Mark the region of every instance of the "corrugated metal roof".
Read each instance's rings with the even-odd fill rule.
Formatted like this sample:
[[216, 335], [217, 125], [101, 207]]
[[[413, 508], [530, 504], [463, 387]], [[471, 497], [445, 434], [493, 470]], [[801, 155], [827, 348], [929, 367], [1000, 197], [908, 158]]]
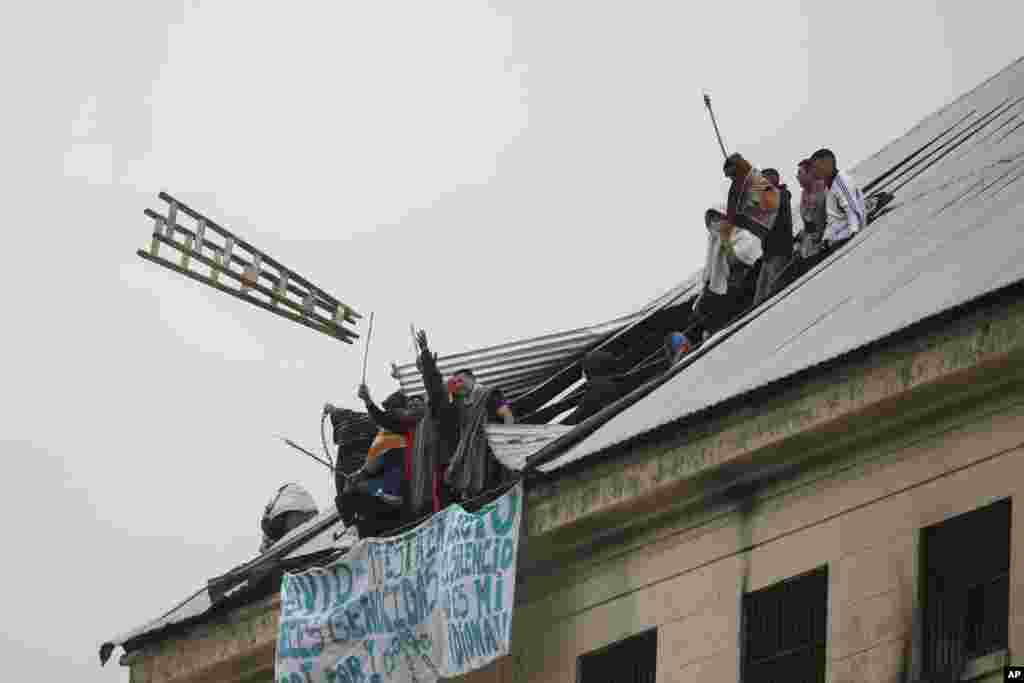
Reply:
[[[689, 294], [695, 294], [701, 277], [699, 270], [634, 313], [600, 324], [445, 356], [438, 356], [438, 366], [443, 375], [448, 375], [464, 367], [472, 368], [482, 383], [501, 389], [510, 400], [516, 401], [562, 370], [580, 360], [586, 352], [612, 339], [656, 311], [679, 302]], [[423, 393], [421, 376], [414, 362], [396, 366], [393, 375], [404, 392], [411, 395]]]
[[[856, 179], [874, 179], [869, 188], [895, 193], [892, 208], [843, 249], [721, 335], [722, 342], [639, 401], [623, 401], [625, 409], [539, 469], [551, 471], [593, 455], [666, 424], [847, 353], [900, 330], [1024, 278], [1024, 127], [1024, 65], [1020, 60], [972, 92], [922, 122], [915, 129], [854, 169]], [[559, 441], [547, 448], [558, 453]], [[572, 442], [572, 433], [559, 442]]]
[[[445, 376], [465, 367], [471, 367], [481, 382], [501, 389], [512, 398], [525, 382], [527, 387], [541, 377], [552, 372], [579, 355], [612, 332], [624, 326], [639, 316], [640, 312], [601, 324], [446, 356], [438, 356], [438, 367]], [[414, 362], [398, 366], [393, 374], [404, 392], [411, 394], [423, 393], [423, 386], [420, 374]]]
[[507, 468], [520, 471], [525, 464], [526, 458], [557, 438], [572, 430], [572, 427], [555, 424], [542, 424], [538, 425], [520, 424], [507, 425], [494, 423], [486, 426], [488, 439], [495, 457]]

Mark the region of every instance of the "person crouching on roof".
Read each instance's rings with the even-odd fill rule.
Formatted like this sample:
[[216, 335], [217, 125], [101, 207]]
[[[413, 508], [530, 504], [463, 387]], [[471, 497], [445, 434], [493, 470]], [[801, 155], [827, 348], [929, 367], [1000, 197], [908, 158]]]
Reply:
[[745, 300], [745, 294], [753, 266], [761, 256], [761, 243], [753, 234], [728, 222], [725, 214], [715, 209], [709, 209], [704, 216], [708, 237], [707, 250], [703, 272], [703, 288], [693, 305], [695, 319], [694, 336], [696, 343], [702, 343], [705, 338], [725, 325], [742, 310]]
[[582, 360], [583, 376], [586, 381], [584, 392], [576, 410], [561, 422], [566, 425], [575, 425], [587, 419], [615, 401], [625, 393], [625, 385], [616, 379], [616, 373], [620, 360], [608, 351], [594, 350]]
[[685, 334], [681, 332], [672, 332], [666, 337], [665, 348], [669, 368], [673, 366], [684, 357], [694, 348], [689, 337]]
[[867, 225], [867, 210], [862, 192], [848, 175], [838, 170], [835, 156], [830, 149], [820, 149], [811, 156], [815, 177], [823, 181], [825, 185], [825, 203], [826, 221], [824, 235], [824, 241], [830, 251], [841, 246]]
[[344, 490], [338, 497], [339, 512], [346, 524], [356, 524], [361, 537], [374, 536], [401, 523], [406, 515], [406, 495], [411, 445], [417, 421], [422, 414], [422, 403], [411, 402], [400, 392], [395, 392], [384, 401], [381, 409], [374, 404], [367, 388], [364, 384], [359, 390], [359, 397], [363, 399], [371, 416], [378, 427], [378, 431], [368, 451], [365, 465], [350, 477]]
[[502, 421], [506, 424], [513, 424], [515, 419], [510, 406], [498, 389], [486, 386], [478, 382], [472, 370], [464, 369], [455, 373], [448, 382], [448, 389], [453, 399], [458, 421], [458, 442], [444, 476], [445, 480], [463, 500], [474, 497], [500, 484], [505, 470], [494, 458], [487, 436], [485, 426], [488, 422]]
[[403, 436], [402, 480], [408, 482], [411, 477], [411, 466], [416, 428], [425, 413], [425, 406], [422, 398], [417, 396], [408, 399], [400, 390], [390, 395], [379, 409], [374, 402], [367, 386], [364, 384], [359, 387], [357, 395], [362, 400], [367, 411], [379, 431], [377, 438], [387, 439], [397, 435]]

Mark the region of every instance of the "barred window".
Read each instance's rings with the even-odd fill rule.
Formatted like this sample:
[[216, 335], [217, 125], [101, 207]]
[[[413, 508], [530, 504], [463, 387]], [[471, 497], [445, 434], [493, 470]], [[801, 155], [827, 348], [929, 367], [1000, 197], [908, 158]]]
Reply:
[[745, 595], [743, 599], [743, 661], [742, 680], [746, 683], [824, 683], [826, 669], [828, 575], [826, 566], [809, 573], [791, 578], [767, 588]]
[[928, 674], [959, 672], [970, 659], [1006, 649], [1008, 645], [1009, 572], [1010, 564], [1010, 500], [1006, 499], [926, 528], [922, 533], [923, 673]]
[[649, 631], [633, 636], [596, 651], [581, 656], [578, 661], [578, 683], [656, 683], [657, 629]]

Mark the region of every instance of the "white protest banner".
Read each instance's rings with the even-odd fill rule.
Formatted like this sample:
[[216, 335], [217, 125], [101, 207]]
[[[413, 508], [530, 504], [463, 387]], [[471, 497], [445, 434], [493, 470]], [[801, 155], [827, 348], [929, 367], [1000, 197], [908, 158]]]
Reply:
[[275, 667], [276, 683], [427, 683], [472, 671], [509, 652], [519, 536], [523, 497], [521, 483], [473, 514], [454, 504], [410, 531], [390, 539], [363, 539], [333, 565], [285, 575], [281, 586], [281, 609]]

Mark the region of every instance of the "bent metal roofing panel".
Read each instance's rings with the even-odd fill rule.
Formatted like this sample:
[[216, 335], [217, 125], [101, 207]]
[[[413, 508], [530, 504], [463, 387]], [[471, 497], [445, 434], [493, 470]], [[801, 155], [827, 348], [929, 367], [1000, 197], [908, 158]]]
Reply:
[[547, 473], [744, 393], [838, 357], [923, 320], [1024, 278], [1024, 61], [1019, 61], [935, 114], [853, 170], [852, 175], [870, 192], [882, 190], [895, 194], [891, 208], [842, 249], [750, 315], [729, 337], [642, 399], [621, 411], [584, 439], [538, 468]]

